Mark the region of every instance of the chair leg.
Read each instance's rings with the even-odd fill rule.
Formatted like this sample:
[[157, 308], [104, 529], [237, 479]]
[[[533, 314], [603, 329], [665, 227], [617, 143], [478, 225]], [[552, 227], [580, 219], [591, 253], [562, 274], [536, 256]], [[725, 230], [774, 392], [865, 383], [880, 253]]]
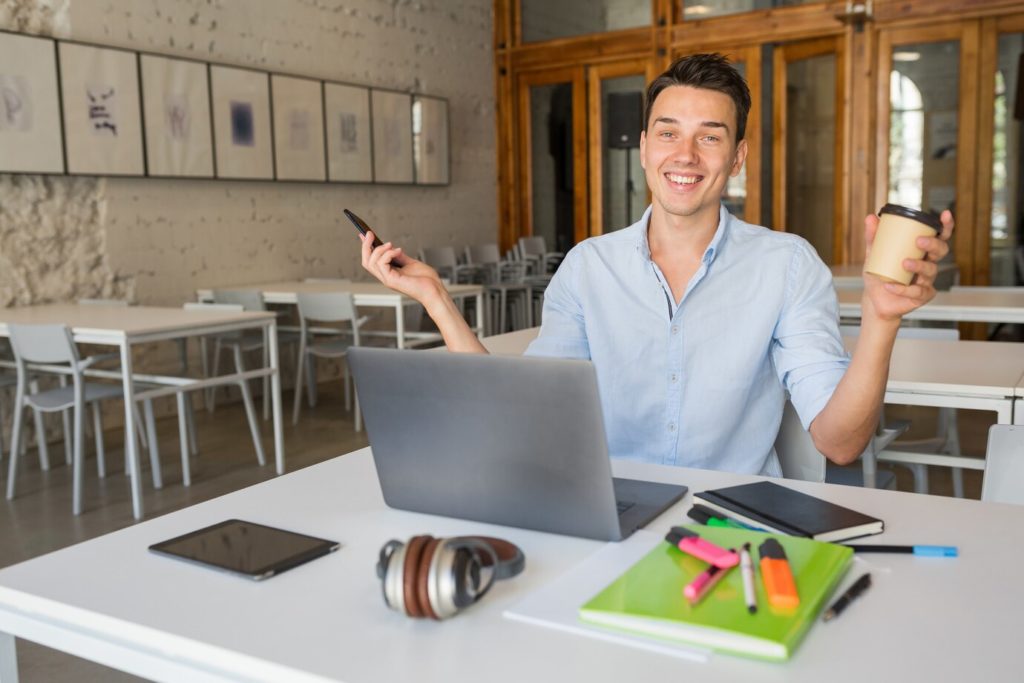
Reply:
[[265, 458], [259, 432], [259, 428], [251, 394], [250, 389], [246, 380], [242, 380], [239, 384], [242, 392], [243, 400], [249, 425], [255, 448], [258, 462], [261, 466], [265, 465]]
[[[198, 450], [197, 431], [195, 426], [194, 409], [191, 393], [183, 393], [186, 409], [185, 416], [187, 423], [188, 435], [190, 452], [192, 456], [198, 456]], [[181, 409], [179, 406], [179, 414]]]
[[866, 488], [876, 488], [877, 484], [877, 460], [873, 449], [874, 447], [873, 443], [869, 442], [869, 444], [861, 456], [862, 466], [863, 486]]
[[105, 478], [106, 474], [105, 453], [102, 422], [102, 412], [99, 402], [92, 402], [93, 424], [93, 428], [95, 440], [97, 467], [97, 471], [99, 478]]
[[[222, 344], [220, 339], [216, 339], [214, 346], [212, 371], [210, 376], [219, 376], [219, 371], [220, 359], [222, 348]], [[207, 406], [208, 412], [212, 413], [215, 408], [216, 395], [217, 387], [212, 387], [209, 391]]]
[[927, 465], [916, 463], [912, 463], [907, 465], [913, 474], [915, 493], [923, 494], [927, 494], [929, 491], [928, 472]]
[[186, 410], [186, 402], [187, 394], [179, 391], [176, 395], [178, 413], [180, 450], [182, 470], [183, 485], [187, 487], [191, 484], [189, 453], [190, 445], [194, 445], [193, 441], [194, 437], [194, 431], [190, 434], [188, 425], [191, 412], [191, 405], [189, 401]]
[[[72, 464], [72, 450], [71, 427], [71, 416], [70, 409], [61, 410], [64, 441], [65, 459], [65, 464], [70, 467]], [[59, 378], [59, 385], [63, 387], [67, 386], [67, 377], [62, 374]]]
[[144, 410], [148, 436], [150, 464], [151, 465], [153, 485], [155, 489], [161, 489], [163, 484], [162, 479], [162, 470], [159, 458], [159, 452], [152, 400], [148, 399], [144, 401]]
[[[267, 375], [263, 377], [263, 389], [262, 393], [263, 403], [263, 418], [265, 421], [270, 419], [270, 377]], [[268, 330], [264, 327], [264, 342], [262, 355], [264, 368], [270, 367]]]
[[77, 399], [73, 414], [73, 441], [74, 445], [73, 464], [73, 497], [72, 510], [74, 515], [80, 515], [82, 511], [83, 460], [83, 438], [84, 434], [83, 415], [84, 406]]
[[45, 435], [45, 430], [42, 412], [33, 409], [36, 441], [41, 470], [46, 471], [50, 470], [50, 463], [48, 451], [48, 446]]
[[15, 490], [15, 484], [17, 461], [21, 457], [20, 444], [23, 417], [24, 403], [24, 393], [23, 388], [19, 383], [16, 393], [10, 450], [6, 496], [8, 500], [13, 498]]
[[293, 407], [293, 425], [297, 424], [300, 410], [302, 387], [303, 370], [305, 351], [305, 343], [300, 341], [300, 354], [297, 361], [294, 402]]

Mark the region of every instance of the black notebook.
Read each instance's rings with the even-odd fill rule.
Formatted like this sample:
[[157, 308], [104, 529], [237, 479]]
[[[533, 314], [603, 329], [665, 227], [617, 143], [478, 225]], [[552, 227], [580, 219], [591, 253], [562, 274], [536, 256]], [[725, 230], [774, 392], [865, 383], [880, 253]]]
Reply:
[[882, 532], [884, 527], [881, 520], [768, 481], [753, 483], [695, 493], [695, 500], [737, 521], [772, 532], [804, 537], [826, 542], [838, 542]]

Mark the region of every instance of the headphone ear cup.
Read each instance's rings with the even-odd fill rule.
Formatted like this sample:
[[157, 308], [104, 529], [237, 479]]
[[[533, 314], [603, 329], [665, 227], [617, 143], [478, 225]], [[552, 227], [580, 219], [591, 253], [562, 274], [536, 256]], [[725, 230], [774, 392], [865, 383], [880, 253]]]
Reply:
[[418, 604], [420, 616], [432, 618], [438, 620], [442, 618], [439, 613], [442, 609], [435, 610], [434, 605], [435, 601], [440, 604], [439, 600], [432, 600], [431, 593], [431, 584], [436, 572], [440, 568], [436, 566], [445, 546], [442, 539], [428, 537], [429, 539], [424, 546], [418, 565], [414, 582], [415, 597], [411, 599]]
[[480, 558], [475, 551], [461, 547], [455, 553], [452, 569], [454, 584], [454, 593], [452, 597], [454, 605], [457, 609], [463, 609], [471, 605], [475, 602], [480, 591], [481, 565]]
[[418, 594], [418, 583], [419, 569], [425, 548], [429, 543], [436, 540], [428, 535], [414, 536], [407, 545], [403, 565], [402, 575], [400, 583], [403, 595], [403, 601], [406, 614], [411, 617], [424, 617], [428, 615], [421, 610]]
[[385, 603], [389, 608], [397, 611], [404, 612], [404, 602], [402, 592], [401, 578], [406, 550], [406, 545], [396, 540], [390, 540], [381, 550], [377, 565], [377, 574], [381, 581], [382, 591]]

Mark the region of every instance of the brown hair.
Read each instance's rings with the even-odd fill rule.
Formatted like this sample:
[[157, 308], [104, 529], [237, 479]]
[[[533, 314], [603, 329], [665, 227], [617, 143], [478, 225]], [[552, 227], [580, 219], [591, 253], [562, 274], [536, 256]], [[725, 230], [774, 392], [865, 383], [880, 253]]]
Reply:
[[728, 95], [734, 103], [737, 118], [736, 135], [736, 143], [744, 138], [747, 118], [751, 105], [751, 99], [749, 89], [744, 79], [732, 64], [721, 53], [691, 55], [678, 59], [663, 73], [651, 82], [646, 91], [644, 117], [644, 131], [649, 125], [653, 104], [659, 94], [665, 89], [672, 86], [688, 86], [716, 91]]

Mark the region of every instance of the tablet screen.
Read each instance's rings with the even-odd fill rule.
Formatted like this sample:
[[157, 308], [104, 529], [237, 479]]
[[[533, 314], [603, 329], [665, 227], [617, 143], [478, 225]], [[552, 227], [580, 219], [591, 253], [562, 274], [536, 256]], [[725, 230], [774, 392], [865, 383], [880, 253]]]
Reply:
[[294, 567], [338, 549], [340, 543], [241, 520], [229, 520], [150, 546], [152, 551], [242, 574], [260, 580]]

